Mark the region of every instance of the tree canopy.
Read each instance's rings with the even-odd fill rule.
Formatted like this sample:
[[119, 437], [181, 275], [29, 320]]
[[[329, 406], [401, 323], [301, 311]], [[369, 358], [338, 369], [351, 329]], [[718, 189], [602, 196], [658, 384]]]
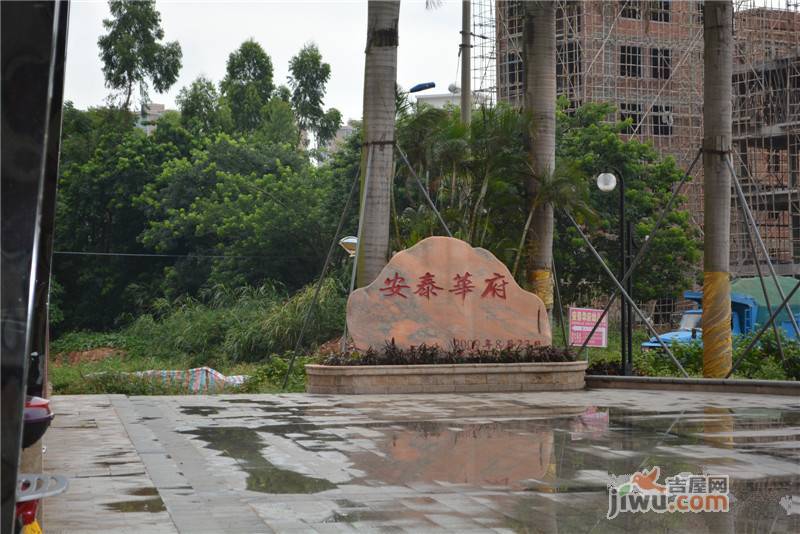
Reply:
[[140, 102], [144, 106], [149, 100], [148, 88], [150, 83], [159, 94], [170, 88], [176, 82], [181, 66], [182, 52], [178, 41], [163, 43], [164, 31], [161, 26], [160, 14], [155, 7], [155, 0], [128, 1], [122, 0], [109, 0], [109, 6], [112, 18], [103, 20], [103, 26], [107, 32], [98, 39], [106, 86], [120, 93], [120, 108], [129, 109], [135, 91], [138, 90]]
[[200, 76], [189, 86], [181, 89], [176, 99], [180, 110], [181, 124], [190, 131], [200, 135], [209, 134], [218, 131], [230, 131], [232, 127], [230, 113], [227, 103], [220, 99], [216, 86], [210, 79]]
[[[358, 129], [323, 160], [314, 162], [315, 152], [299, 142], [300, 131], [313, 115], [319, 138], [334, 135], [342, 116], [333, 108], [319, 115], [324, 92], [317, 100], [294, 98], [303, 77], [295, 76], [293, 90], [272, 87], [270, 58], [256, 42], [246, 41], [231, 57], [219, 91], [213, 81], [201, 76], [179, 92], [179, 112], [165, 112], [149, 134], [136, 126], [136, 115], [119, 107], [103, 107], [80, 111], [65, 103], [55, 246], [61, 253], [54, 260], [54, 304], [64, 317], [60, 329], [108, 329], [155, 310], [163, 300], [192, 299], [214, 288], [271, 285], [293, 291], [317, 279], [338, 221], [359, 168], [362, 135]], [[557, 208], [554, 251], [564, 302], [586, 304], [611, 290], [611, 284], [560, 212], [565, 209], [579, 218], [596, 247], [615, 270], [617, 258], [617, 195], [599, 192], [593, 185], [595, 174], [612, 168], [624, 175], [629, 219], [634, 221], [637, 245], [650, 235], [655, 218], [682, 174], [672, 159], [661, 159], [652, 146], [622, 137], [627, 123], [610, 120], [614, 110], [610, 105], [588, 104], [571, 113], [558, 110], [556, 167], [531, 199], [525, 180], [529, 173], [526, 146], [531, 117], [505, 104], [477, 109], [468, 127], [461, 122], [458, 109], [408, 105], [398, 116], [396, 139], [454, 235], [493, 252], [524, 285], [526, 261], [522, 238], [532, 204], [550, 202]], [[676, 295], [691, 284], [699, 257], [695, 232], [686, 210], [676, 209], [652, 244], [647, 269], [636, 272], [634, 294], [639, 301]], [[398, 162], [393, 187], [391, 249], [396, 252], [428, 236], [445, 233], [407, 167]], [[333, 267], [345, 279], [352, 262], [338, 248]], [[358, 211], [353, 203], [346, 217], [343, 235], [356, 234]], [[320, 54], [307, 46], [296, 56], [321, 62]], [[301, 118], [301, 104], [316, 101], [320, 108]]]
[[273, 65], [270, 57], [256, 41], [251, 39], [246, 41], [235, 51], [230, 54], [227, 62], [226, 75], [221, 84], [221, 89], [230, 107], [233, 123], [236, 130], [242, 132], [251, 132], [259, 126], [261, 109], [269, 100], [274, 90], [273, 77]]
[[339, 111], [333, 108], [325, 112], [323, 108], [323, 103], [326, 86], [331, 74], [330, 65], [322, 61], [322, 56], [315, 44], [311, 43], [304, 46], [289, 62], [290, 75], [288, 81], [292, 90], [291, 97], [291, 102], [297, 116], [300, 129], [312, 132], [316, 135], [318, 144], [323, 145], [334, 136], [341, 123], [341, 115]]

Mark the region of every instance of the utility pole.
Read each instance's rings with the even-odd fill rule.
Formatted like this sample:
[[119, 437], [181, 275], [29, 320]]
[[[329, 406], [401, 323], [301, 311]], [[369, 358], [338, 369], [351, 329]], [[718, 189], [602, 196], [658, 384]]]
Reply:
[[462, 0], [462, 18], [461, 41], [460, 49], [461, 55], [461, 93], [460, 97], [461, 119], [462, 123], [469, 124], [471, 119], [471, 108], [472, 104], [471, 91], [471, 0]]
[[709, 378], [725, 378], [731, 369], [732, 357], [730, 282], [730, 227], [731, 205], [731, 175], [727, 166], [727, 160], [730, 156], [732, 137], [732, 108], [731, 95], [733, 23], [733, 7], [730, 0], [705, 2], [704, 21], [704, 106], [703, 116], [704, 128], [703, 151], [704, 189], [704, 268], [702, 320], [703, 360], [703, 376]]

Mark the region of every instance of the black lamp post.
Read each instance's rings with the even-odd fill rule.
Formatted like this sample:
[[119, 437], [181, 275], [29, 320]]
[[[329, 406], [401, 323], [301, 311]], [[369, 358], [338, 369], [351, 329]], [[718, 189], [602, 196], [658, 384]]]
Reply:
[[[625, 215], [625, 183], [620, 172], [616, 170], [616, 174], [605, 172], [598, 175], [597, 180], [597, 187], [604, 192], [612, 192], [619, 181], [619, 243], [620, 269], [619, 280], [622, 281], [629, 267], [631, 247], [630, 241], [631, 235], [630, 224], [626, 224]], [[630, 375], [632, 370], [632, 329], [633, 311], [629, 301], [622, 299], [620, 306], [620, 330], [621, 338], [620, 342], [622, 371], [625, 376]], [[623, 283], [626, 291], [631, 296], [632, 284], [631, 276]]]

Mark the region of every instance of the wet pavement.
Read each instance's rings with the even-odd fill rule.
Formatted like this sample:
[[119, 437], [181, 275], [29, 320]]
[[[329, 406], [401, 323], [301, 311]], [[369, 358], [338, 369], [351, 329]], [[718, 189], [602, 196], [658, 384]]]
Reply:
[[[360, 396], [264, 395], [160, 397], [64, 396], [55, 398], [56, 418], [46, 437], [45, 470], [71, 476], [70, 491], [45, 502], [45, 532], [247, 533], [264, 532], [597, 532], [709, 532], [800, 533], [800, 399], [786, 396], [708, 394], [604, 389], [578, 392], [451, 395]], [[609, 483], [629, 480], [627, 475], [659, 465], [661, 482], [678, 473], [729, 475], [732, 511], [725, 513], [621, 513], [609, 521]]]

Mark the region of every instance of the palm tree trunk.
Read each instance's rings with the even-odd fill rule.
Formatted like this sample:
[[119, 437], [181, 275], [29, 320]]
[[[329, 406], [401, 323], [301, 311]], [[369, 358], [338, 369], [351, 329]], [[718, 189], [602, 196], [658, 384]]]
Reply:
[[[361, 199], [364, 219], [359, 237], [359, 254], [357, 270], [357, 286], [361, 287], [369, 284], [376, 278], [387, 262], [389, 242], [392, 178], [394, 173], [395, 88], [396, 84], [399, 10], [400, 1], [372, 0], [368, 3], [368, 31], [366, 49], [363, 106], [363, 120], [364, 140], [361, 157]], [[370, 148], [372, 152], [371, 158], [366, 157]], [[369, 175], [367, 191], [364, 189]]]
[[704, 171], [704, 270], [702, 323], [703, 357], [703, 375], [710, 378], [724, 378], [731, 368], [732, 348], [729, 262], [731, 197], [731, 178], [725, 160], [730, 157], [732, 130], [731, 80], [732, 74], [732, 38], [733, 8], [730, 0], [705, 2], [704, 29], [704, 117], [703, 161]]
[[[523, 61], [525, 76], [525, 109], [530, 112], [532, 118], [530, 156], [532, 174], [528, 181], [528, 193], [531, 204], [535, 201], [541, 179], [554, 171], [555, 161], [556, 52], [555, 22], [556, 3], [551, 1], [522, 2], [525, 10], [523, 33]], [[553, 228], [553, 206], [549, 203], [541, 203], [534, 208], [532, 223], [528, 235], [527, 255], [528, 261], [527, 279], [530, 289], [542, 299], [548, 311], [552, 310], [553, 303], [552, 256]]]

